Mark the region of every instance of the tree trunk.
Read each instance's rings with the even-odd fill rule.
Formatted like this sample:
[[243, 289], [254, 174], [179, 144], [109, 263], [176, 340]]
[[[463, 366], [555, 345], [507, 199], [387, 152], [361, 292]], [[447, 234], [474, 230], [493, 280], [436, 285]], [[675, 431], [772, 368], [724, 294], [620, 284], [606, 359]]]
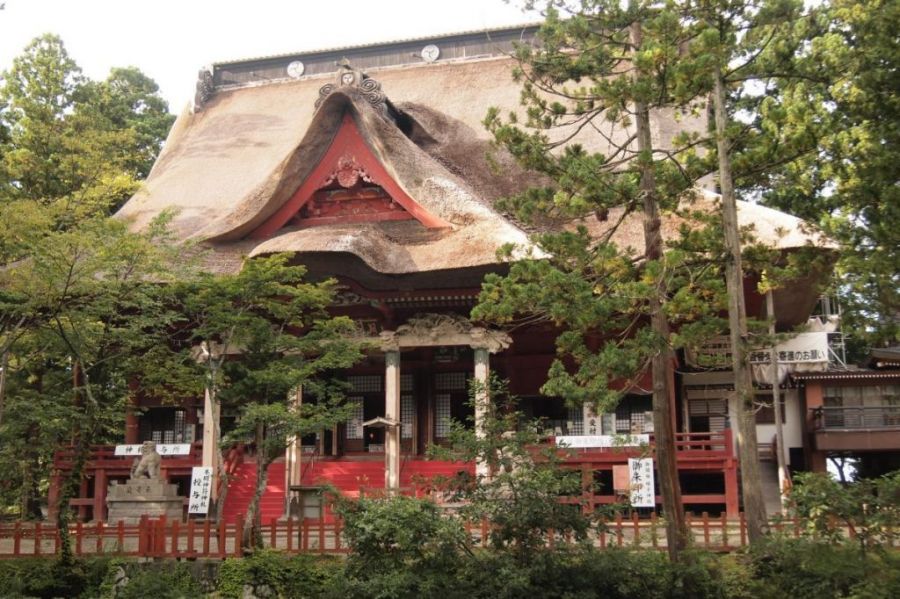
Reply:
[[0, 425], [2, 425], [4, 407], [6, 390], [8, 369], [8, 350], [4, 350], [0, 356]]
[[60, 562], [68, 564], [74, 560], [68, 528], [69, 520], [69, 502], [80, 490], [80, 484], [84, 474], [85, 467], [90, 457], [91, 443], [94, 438], [97, 426], [96, 408], [97, 404], [91, 391], [89, 375], [81, 362], [76, 360], [73, 365], [73, 377], [75, 388], [76, 400], [75, 404], [83, 410], [84, 415], [83, 419], [84, 427], [78, 426], [74, 427], [73, 440], [74, 455], [72, 469], [67, 480], [63, 483], [59, 499], [56, 522], [60, 537]]
[[732, 414], [737, 423], [736, 433], [742, 480], [742, 493], [750, 543], [756, 542], [763, 538], [767, 527], [767, 516], [762, 494], [753, 400], [754, 393], [747, 355], [747, 326], [739, 225], [737, 221], [737, 210], [731, 171], [730, 146], [726, 132], [725, 93], [721, 69], [717, 66], [715, 73], [713, 100], [714, 106], [720, 189], [722, 198], [723, 226], [727, 253], [726, 264], [726, 279], [731, 352], [734, 381], [734, 397]]
[[[669, 347], [670, 330], [662, 299], [665, 293], [665, 281], [659, 276], [649, 303], [652, 329], [662, 345], [652, 359], [653, 404], [655, 449], [660, 488], [665, 516], [668, 553], [671, 560], [676, 561], [687, 546], [688, 537], [678, 476], [670, 400], [670, 388], [669, 369], [672, 364], [672, 353]], [[648, 106], [641, 102], [635, 102], [635, 117], [641, 174], [640, 186], [643, 204], [643, 225], [645, 237], [645, 254], [647, 262], [659, 260], [663, 257], [663, 244], [660, 229], [660, 219], [652, 161], [652, 145]], [[631, 26], [632, 43], [635, 49], [640, 48], [642, 36], [640, 22]]]
[[259, 505], [267, 484], [268, 468], [275, 460], [265, 453], [262, 436], [257, 434], [257, 465], [256, 488], [247, 509], [243, 542], [245, 548], [251, 548], [263, 547]]

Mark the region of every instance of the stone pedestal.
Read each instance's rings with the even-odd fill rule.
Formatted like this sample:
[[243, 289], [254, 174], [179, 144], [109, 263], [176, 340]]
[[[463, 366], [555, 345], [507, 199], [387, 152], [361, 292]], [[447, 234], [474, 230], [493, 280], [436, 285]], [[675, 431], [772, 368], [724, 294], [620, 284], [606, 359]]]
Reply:
[[184, 498], [177, 494], [177, 485], [168, 483], [164, 480], [156, 479], [139, 478], [129, 480], [124, 484], [112, 483], [108, 489], [107, 501], [108, 511], [107, 521], [112, 524], [122, 520], [127, 524], [133, 524], [138, 522], [143, 515], [152, 518], [164, 517], [169, 520], [182, 521]]

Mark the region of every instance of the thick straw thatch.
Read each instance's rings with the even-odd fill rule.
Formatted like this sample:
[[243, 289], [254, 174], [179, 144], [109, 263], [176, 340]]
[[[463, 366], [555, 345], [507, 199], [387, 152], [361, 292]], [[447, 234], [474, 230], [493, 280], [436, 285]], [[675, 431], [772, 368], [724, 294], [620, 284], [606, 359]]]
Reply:
[[[510, 157], [499, 153], [500, 170], [490, 168], [485, 157], [491, 145], [481, 123], [488, 106], [517, 109], [519, 88], [510, 78], [510, 59], [483, 59], [373, 70], [368, 75], [377, 79], [401, 118], [397, 122], [383, 117], [355, 88], [338, 88], [315, 110], [320, 87], [330, 79], [315, 77], [218, 91], [200, 113], [185, 111], [177, 121], [143, 189], [118, 212], [140, 229], [164, 209], [175, 209], [173, 227], [178, 239], [202, 241], [214, 248], [206, 266], [216, 272], [235, 272], [244, 257], [276, 252], [343, 252], [355, 255], [378, 273], [396, 274], [482, 266], [497, 263], [496, 252], [505, 243], [528, 245], [527, 233], [492, 207], [497, 200], [538, 180], [515, 166]], [[365, 141], [400, 187], [426, 210], [452, 224], [443, 230], [427, 230], [415, 221], [324, 226], [301, 229], [283, 229], [267, 240], [252, 240], [247, 236], [289, 199], [327, 150], [346, 112], [350, 113]], [[800, 220], [759, 206], [742, 205], [741, 222], [753, 223], [761, 240], [781, 248], [824, 243], [818, 235], [804, 232]], [[677, 123], [670, 115], [656, 114], [653, 124], [656, 141], [665, 145], [678, 129], [701, 126], [700, 118]], [[642, 247], [642, 233], [637, 219], [627, 222], [615, 240], [626, 246]], [[580, 139], [589, 149], [603, 150], [596, 135]], [[621, 141], [630, 132], [611, 129], [607, 132]], [[599, 234], [605, 224], [592, 224]], [[677, 225], [674, 220], [666, 224], [670, 231]]]

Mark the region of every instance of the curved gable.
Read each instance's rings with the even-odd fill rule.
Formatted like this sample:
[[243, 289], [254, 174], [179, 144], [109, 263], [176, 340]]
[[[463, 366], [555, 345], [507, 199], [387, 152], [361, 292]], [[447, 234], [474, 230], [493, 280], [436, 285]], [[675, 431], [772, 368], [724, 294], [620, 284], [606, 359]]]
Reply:
[[266, 239], [289, 224], [302, 227], [332, 224], [414, 219], [427, 228], [441, 228], [451, 226], [445, 220], [431, 213], [410, 197], [389, 173], [365, 142], [349, 112], [345, 112], [339, 129], [322, 158], [287, 201], [249, 235], [256, 239]]

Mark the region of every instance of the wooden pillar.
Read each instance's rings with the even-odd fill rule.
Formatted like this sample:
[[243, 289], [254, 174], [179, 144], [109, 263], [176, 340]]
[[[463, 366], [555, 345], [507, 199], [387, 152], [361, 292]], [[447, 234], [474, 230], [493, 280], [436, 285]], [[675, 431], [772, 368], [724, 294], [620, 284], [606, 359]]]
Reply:
[[[285, 454], [285, 472], [284, 517], [290, 517], [290, 486], [301, 484], [302, 462], [302, 438], [295, 435], [288, 438]], [[302, 386], [299, 386], [290, 393], [289, 402], [292, 410], [296, 411], [300, 411], [302, 404]]]
[[[390, 350], [385, 353], [385, 419], [396, 423], [400, 423], [400, 350]], [[400, 488], [400, 458], [401, 426], [388, 426], [385, 431], [385, 489], [394, 492]]]
[[137, 401], [133, 394], [129, 399], [126, 407], [125, 420], [125, 444], [139, 444], [139, 422]]
[[[486, 432], [484, 428], [490, 400], [489, 385], [489, 350], [485, 347], [474, 347], [474, 378], [479, 388], [475, 398], [475, 412], [474, 416], [475, 432], [477, 438], [484, 438]], [[478, 461], [476, 465], [476, 477], [490, 477], [489, 465], [483, 461]]]
[[726, 465], [724, 474], [725, 480], [725, 492], [726, 514], [728, 518], [739, 518], [739, 503], [738, 482], [736, 458], [729, 456], [726, 460]]
[[771, 289], [766, 294], [767, 316], [769, 320], [769, 333], [773, 339], [773, 344], [771, 349], [770, 360], [774, 420], [776, 429], [776, 461], [777, 465], [780, 500], [783, 515], [787, 513], [788, 505], [788, 493], [791, 483], [790, 475], [788, 470], [789, 454], [785, 442], [781, 408], [780, 385], [780, 380], [778, 364], [778, 353], [774, 341], [776, 330], [776, 319], [774, 311], [774, 302], [773, 293]]
[[[85, 499], [88, 495], [88, 479], [84, 476], [79, 483], [79, 488], [78, 499]], [[82, 504], [77, 507], [78, 521], [82, 522], [87, 521], [87, 505]]]
[[218, 452], [219, 408], [218, 403], [214, 401], [208, 388], [206, 388], [204, 397], [203, 428], [202, 466], [212, 468], [212, 492], [211, 496], [214, 501], [217, 497], [218, 483]]
[[107, 478], [106, 471], [98, 468], [95, 472], [94, 487], [93, 521], [106, 521], [106, 506], [107, 484]]
[[815, 409], [824, 406], [824, 393], [823, 384], [819, 381], [806, 381], [804, 387], [804, 399], [805, 407], [802, 424], [803, 424], [804, 444], [807, 462], [806, 466], [808, 471], [823, 473], [827, 472], [827, 453], [816, 449], [815, 440], [815, 420], [813, 414]]

